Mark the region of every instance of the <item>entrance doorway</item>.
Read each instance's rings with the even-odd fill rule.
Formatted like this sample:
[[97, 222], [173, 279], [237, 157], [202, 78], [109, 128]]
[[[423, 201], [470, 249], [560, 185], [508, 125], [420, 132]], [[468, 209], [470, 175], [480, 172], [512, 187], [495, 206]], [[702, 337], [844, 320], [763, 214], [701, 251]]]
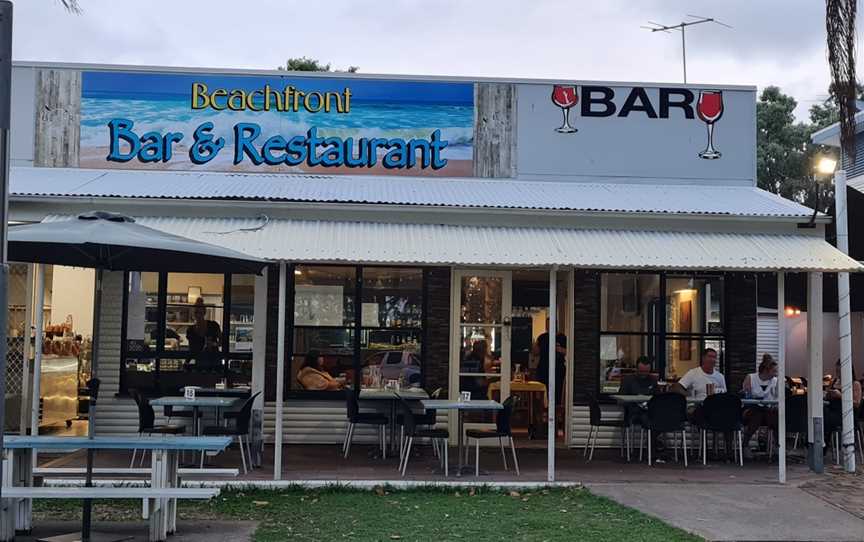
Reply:
[[[513, 426], [515, 436], [525, 445], [546, 448], [548, 427], [548, 350], [539, 347], [548, 328], [549, 308], [549, 271], [544, 269], [503, 271], [502, 270], [454, 270], [452, 296], [451, 387], [456, 393], [468, 391], [473, 398], [504, 400], [515, 395]], [[561, 343], [563, 351], [557, 360], [561, 366], [561, 371], [556, 371], [557, 404], [556, 413], [557, 439], [564, 440], [570, 416], [567, 407], [569, 394], [566, 376], [566, 366], [570, 356], [567, 346], [571, 327], [569, 291], [570, 273], [560, 271], [557, 275], [556, 296], [557, 342]], [[471, 426], [483, 426], [494, 422], [494, 416], [487, 413], [470, 417]]]

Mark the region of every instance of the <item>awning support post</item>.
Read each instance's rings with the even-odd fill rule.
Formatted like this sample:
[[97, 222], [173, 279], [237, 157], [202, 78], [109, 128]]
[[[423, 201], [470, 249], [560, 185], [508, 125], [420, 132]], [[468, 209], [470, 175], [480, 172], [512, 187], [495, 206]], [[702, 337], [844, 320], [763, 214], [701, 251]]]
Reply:
[[[842, 398], [842, 454], [844, 467], [847, 472], [854, 473], [856, 469], [854, 421], [854, 408], [858, 405], [853, 405], [852, 348], [850, 294], [849, 272], [839, 272], [838, 277], [838, 298], [840, 370], [840, 377]], [[837, 248], [843, 253], [848, 255], [848, 233], [846, 187], [846, 170], [840, 169], [835, 174], [835, 203]]]
[[548, 431], [547, 454], [547, 481], [555, 482], [555, 448], [557, 432], [556, 425], [556, 379], [557, 367], [556, 358], [557, 336], [557, 309], [556, 305], [557, 295], [557, 266], [553, 266], [550, 271], [549, 280], [549, 299], [548, 362]]
[[808, 433], [810, 448], [808, 456], [808, 463], [811, 470], [820, 474], [824, 472], [823, 444], [824, 440], [824, 422], [822, 385], [823, 371], [823, 295], [822, 288], [823, 272], [809, 272], [808, 279], [807, 329], [810, 365], [809, 370], [808, 395], [808, 412], [809, 416]]
[[785, 273], [778, 271], [777, 276], [778, 358], [778, 383], [777, 388], [778, 398], [778, 483], [786, 483], [787, 478], [786, 465], [786, 410], [785, 397], [786, 359], [785, 294]]
[[283, 398], [284, 380], [285, 348], [286, 292], [286, 264], [283, 260], [279, 265], [279, 273], [277, 331], [277, 367], [276, 390], [275, 421], [274, 476], [274, 480], [280, 480], [282, 476], [283, 417]]
[[[33, 379], [31, 401], [31, 435], [39, 435], [39, 419], [41, 388], [41, 366], [43, 351], [44, 307], [44, 291], [45, 268], [44, 264], [35, 264], [35, 277], [36, 283], [35, 287], [34, 314], [34, 352]], [[32, 455], [35, 467], [37, 463], [37, 452], [35, 449]]]
[[21, 387], [22, 393], [20, 415], [20, 434], [26, 436], [28, 429], [30, 418], [30, 412], [26, 406], [30, 403], [31, 373], [30, 356], [32, 324], [33, 320], [34, 300], [34, 264], [27, 264], [25, 308], [24, 323], [22, 333], [23, 338], [22, 351], [22, 380]]

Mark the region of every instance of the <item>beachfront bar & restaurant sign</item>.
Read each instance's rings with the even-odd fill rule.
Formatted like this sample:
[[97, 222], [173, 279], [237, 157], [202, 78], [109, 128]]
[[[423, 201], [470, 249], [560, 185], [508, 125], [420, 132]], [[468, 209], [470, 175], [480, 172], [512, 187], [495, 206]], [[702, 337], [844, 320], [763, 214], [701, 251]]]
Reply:
[[735, 87], [524, 81], [473, 81], [451, 78], [388, 78], [384, 76], [214, 73], [90, 70], [81, 71], [80, 167], [290, 173], [522, 177], [557, 180], [636, 179], [755, 184], [755, 88]]
[[82, 77], [81, 166], [97, 168], [138, 168], [203, 169], [219, 171], [248, 171], [384, 173], [410, 170], [414, 174], [435, 173], [456, 176], [471, 176], [473, 125], [473, 85], [469, 83], [323, 77], [207, 75], [130, 72], [83, 72]]

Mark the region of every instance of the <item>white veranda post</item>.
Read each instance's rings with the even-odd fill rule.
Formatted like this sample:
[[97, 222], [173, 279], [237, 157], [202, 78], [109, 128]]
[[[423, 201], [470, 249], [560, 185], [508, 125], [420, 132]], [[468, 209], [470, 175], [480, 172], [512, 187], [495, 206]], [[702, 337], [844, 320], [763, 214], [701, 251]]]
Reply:
[[778, 395], [778, 479], [780, 483], [786, 483], [786, 407], [785, 400], [786, 396], [785, 389], [786, 362], [785, 357], [786, 343], [785, 312], [785, 276], [784, 272], [777, 272], [777, 279], [778, 356], [778, 383], [777, 387]]
[[814, 472], [820, 473], [824, 472], [823, 454], [824, 432], [823, 398], [822, 389], [823, 367], [823, 294], [822, 290], [823, 272], [809, 272], [808, 277], [807, 329], [808, 346], [810, 362], [808, 384], [808, 410], [809, 414], [808, 433], [808, 440], [810, 444], [809, 465]]
[[285, 351], [286, 287], [286, 262], [279, 262], [279, 276], [277, 326], [277, 365], [276, 388], [275, 423], [274, 462], [274, 480], [280, 480], [282, 473], [283, 415], [283, 402]]
[[[852, 350], [849, 273], [841, 272], [838, 276], [838, 299], [840, 366], [840, 378], [842, 394], [842, 438], [843, 462], [846, 471], [854, 473], [856, 468], [855, 459], [854, 408], [858, 405], [853, 405]], [[848, 234], [846, 188], [846, 171], [841, 169], [835, 173], [835, 196], [837, 249], [848, 255]]]
[[557, 308], [556, 304], [557, 294], [557, 265], [550, 270], [549, 283], [549, 306], [548, 353], [548, 432], [547, 455], [547, 479], [550, 483], [555, 480], [555, 462], [556, 424], [556, 365], [557, 327]]

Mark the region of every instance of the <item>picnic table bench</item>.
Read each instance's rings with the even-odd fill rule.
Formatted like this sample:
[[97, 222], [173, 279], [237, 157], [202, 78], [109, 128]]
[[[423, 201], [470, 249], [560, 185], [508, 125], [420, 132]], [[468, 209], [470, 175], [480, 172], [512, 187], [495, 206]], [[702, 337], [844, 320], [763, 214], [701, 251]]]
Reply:
[[[32, 498], [116, 499], [143, 499], [148, 502], [150, 531], [149, 538], [150, 542], [162, 542], [176, 530], [176, 502], [178, 498], [207, 499], [219, 493], [207, 488], [180, 488], [179, 456], [181, 451], [222, 451], [230, 445], [231, 439], [227, 437], [144, 436], [93, 437], [8, 436], [3, 441], [3, 486], [0, 491], [0, 541], [5, 542], [14, 540], [16, 530], [30, 531], [32, 523]], [[127, 449], [151, 450], [150, 487], [33, 487], [33, 450], [64, 450], [81, 449]]]

